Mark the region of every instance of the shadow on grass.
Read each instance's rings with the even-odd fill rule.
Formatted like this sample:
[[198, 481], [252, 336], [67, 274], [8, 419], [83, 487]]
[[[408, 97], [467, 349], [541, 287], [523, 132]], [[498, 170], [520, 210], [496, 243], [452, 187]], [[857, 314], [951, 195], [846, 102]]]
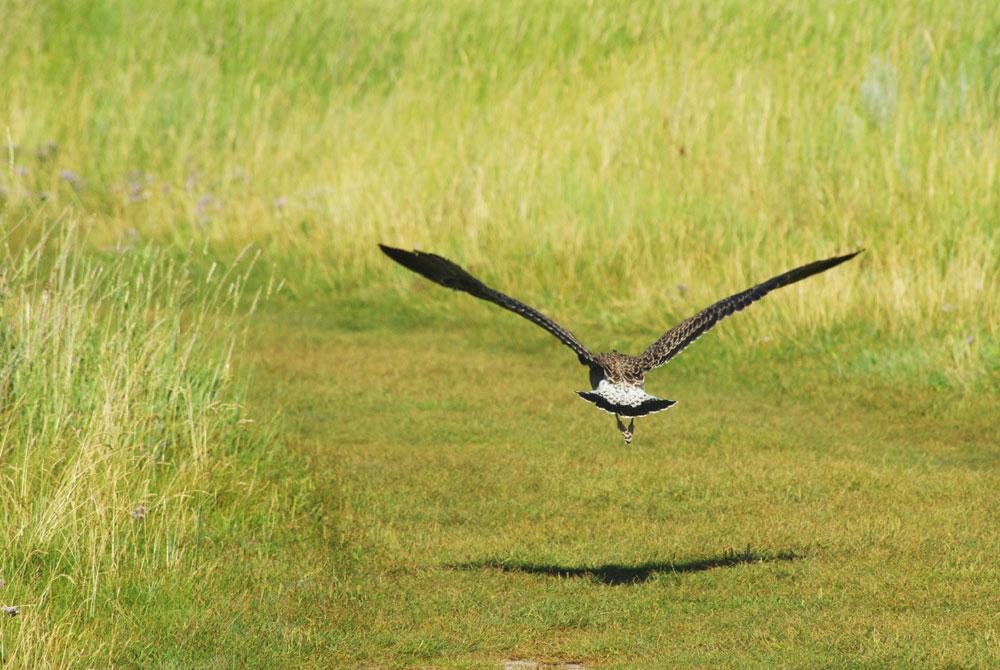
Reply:
[[609, 585], [640, 584], [661, 573], [691, 573], [746, 564], [800, 560], [802, 556], [790, 551], [783, 551], [776, 554], [755, 551], [748, 547], [742, 551], [727, 550], [720, 556], [676, 562], [649, 562], [636, 565], [607, 564], [594, 567], [575, 567], [514, 561], [479, 561], [448, 565], [444, 567], [460, 570], [474, 570], [491, 569], [503, 572], [513, 572], [563, 577], [588, 578], [597, 583]]

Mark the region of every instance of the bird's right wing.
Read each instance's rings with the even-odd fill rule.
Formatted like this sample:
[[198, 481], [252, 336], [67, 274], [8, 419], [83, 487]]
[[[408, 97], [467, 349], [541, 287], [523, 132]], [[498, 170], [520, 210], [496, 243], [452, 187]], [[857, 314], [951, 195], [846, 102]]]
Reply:
[[436, 254], [414, 251], [407, 251], [379, 244], [380, 249], [393, 260], [410, 270], [434, 282], [451, 289], [465, 292], [473, 296], [493, 303], [525, 318], [549, 332], [574, 351], [582, 364], [590, 366], [597, 365], [593, 355], [573, 334], [539, 311], [515, 299], [487, 286], [456, 264]]
[[685, 320], [663, 335], [638, 357], [643, 370], [647, 371], [664, 364], [680, 353], [700, 336], [712, 328], [717, 322], [730, 315], [745, 308], [774, 290], [824, 271], [851, 259], [861, 251], [850, 254], [813, 262], [799, 267], [774, 277], [751, 288], [718, 301], [695, 315]]

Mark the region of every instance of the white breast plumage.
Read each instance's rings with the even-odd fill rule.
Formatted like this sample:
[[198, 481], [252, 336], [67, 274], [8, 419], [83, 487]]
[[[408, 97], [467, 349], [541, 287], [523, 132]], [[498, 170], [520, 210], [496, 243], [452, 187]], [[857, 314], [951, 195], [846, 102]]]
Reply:
[[648, 394], [639, 386], [627, 383], [612, 383], [605, 379], [602, 379], [595, 390], [597, 394], [609, 401], [613, 405], [635, 407], [654, 397]]

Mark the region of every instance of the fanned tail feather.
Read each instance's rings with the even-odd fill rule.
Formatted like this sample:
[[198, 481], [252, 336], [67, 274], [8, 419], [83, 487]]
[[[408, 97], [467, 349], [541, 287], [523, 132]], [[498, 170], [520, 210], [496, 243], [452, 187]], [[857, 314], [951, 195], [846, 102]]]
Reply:
[[595, 391], [585, 392], [581, 391], [577, 394], [582, 398], [594, 404], [603, 411], [625, 417], [641, 417], [663, 411], [674, 405], [676, 401], [663, 399], [652, 396], [648, 396], [636, 405], [628, 404], [614, 403]]

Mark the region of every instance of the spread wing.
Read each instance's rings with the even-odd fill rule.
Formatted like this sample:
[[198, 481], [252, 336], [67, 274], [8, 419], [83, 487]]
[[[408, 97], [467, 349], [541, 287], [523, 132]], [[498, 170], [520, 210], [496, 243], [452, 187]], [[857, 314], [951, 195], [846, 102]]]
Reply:
[[638, 357], [644, 372], [664, 364], [673, 358], [722, 319], [745, 308], [774, 290], [822, 272], [851, 259], [862, 251], [850, 254], [814, 262], [794, 269], [772, 278], [751, 288], [721, 300], [682, 322], [663, 335]]
[[533, 308], [515, 299], [485, 285], [456, 264], [436, 254], [414, 251], [410, 252], [380, 244], [380, 249], [394, 261], [434, 282], [451, 289], [465, 292], [476, 297], [493, 303], [525, 318], [552, 334], [576, 353], [581, 363], [585, 365], [595, 365], [594, 356], [574, 335], [547, 316]]

